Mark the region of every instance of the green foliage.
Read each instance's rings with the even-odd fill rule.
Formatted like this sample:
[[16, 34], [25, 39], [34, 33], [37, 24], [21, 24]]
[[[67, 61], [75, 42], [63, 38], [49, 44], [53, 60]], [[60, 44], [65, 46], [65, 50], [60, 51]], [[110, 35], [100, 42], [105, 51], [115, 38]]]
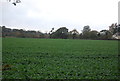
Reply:
[[120, 24], [117, 25], [117, 23], [113, 24], [115, 23], [111, 24], [111, 26], [109, 26], [109, 30], [113, 35], [117, 33], [120, 33]]
[[89, 35], [90, 37], [90, 39], [98, 39], [98, 31], [97, 31], [93, 30], [95, 31], [90, 31]]
[[56, 31], [51, 34], [51, 38], [58, 38], [67, 39], [68, 37], [68, 29], [66, 27], [62, 27], [60, 28]]
[[2, 37], [15, 37], [28, 38], [44, 38], [44, 35], [46, 35], [41, 32], [39, 31], [34, 31], [30, 30], [32, 31], [28, 30], [28, 31], [21, 29], [13, 29], [7, 28], [4, 26], [0, 27], [1, 29], [2, 27]]
[[90, 33], [91, 31], [90, 26], [86, 25], [88, 26], [84, 26], [82, 32], [82, 37], [80, 38], [86, 39], [90, 39], [91, 37], [90, 38]]
[[[92, 32], [89, 26], [84, 26], [82, 33], [78, 34], [80, 33], [75, 29], [72, 29], [74, 30], [68, 32], [68, 29], [66, 27], [62, 27], [55, 31], [54, 32], [54, 28], [52, 28], [50, 32], [43, 33], [39, 31], [27, 30], [28, 31], [21, 29], [13, 29], [7, 28], [4, 26], [1, 27], [0, 25], [0, 29], [2, 29], [2, 34], [0, 32], [0, 34], [3, 37], [12, 37], [27, 38], [55, 38], [59, 39], [57, 38], [64, 39], [103, 39], [107, 40], [108, 39], [112, 39], [112, 36], [113, 34], [120, 35], [120, 31], [119, 33], [120, 27], [118, 26], [114, 26], [116, 27], [115, 29], [113, 25], [112, 27], [111, 25], [109, 30], [102, 30], [99, 32], [95, 30], [92, 30]], [[100, 34], [102, 33], [106, 33], [104, 35]]]
[[112, 37], [112, 33], [110, 31], [106, 30], [102, 30], [99, 32], [103, 32], [105, 34], [100, 34], [99, 37], [99, 39], [111, 39]]
[[79, 32], [75, 29], [73, 29], [73, 30], [69, 32], [69, 37], [67, 38], [78, 39], [79, 37]]
[[85, 26], [84, 25], [82, 32], [83, 34], [87, 32], [90, 32], [91, 30], [89, 25]]
[[98, 32], [96, 31], [88, 31], [90, 32], [87, 31], [80, 35], [81, 38], [86, 39], [98, 39]]
[[3, 38], [3, 50], [2, 54], [3, 64], [4, 65], [8, 64], [11, 65], [11, 69], [9, 70], [3, 71], [3, 80], [4, 78], [9, 79], [117, 79], [118, 73], [118, 45], [117, 41], [99, 40], [80, 40], [60, 39], [41, 39], [21, 38]]

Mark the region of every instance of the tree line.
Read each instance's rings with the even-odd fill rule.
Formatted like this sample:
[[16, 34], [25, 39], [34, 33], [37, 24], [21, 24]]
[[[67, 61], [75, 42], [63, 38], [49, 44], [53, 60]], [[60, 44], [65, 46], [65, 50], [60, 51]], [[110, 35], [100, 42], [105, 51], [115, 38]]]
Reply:
[[101, 30], [100, 32], [96, 30], [91, 30], [90, 26], [88, 25], [83, 27], [82, 33], [80, 33], [75, 29], [71, 30], [73, 31], [67, 31], [70, 30], [66, 27], [61, 27], [55, 31], [54, 28], [51, 29], [49, 33], [43, 33], [39, 31], [27, 30], [28, 31], [21, 29], [14, 29], [8, 28], [4, 26], [0, 26], [0, 29], [2, 29], [2, 35], [0, 36], [5, 37], [14, 37], [29, 38], [47, 38], [62, 39], [105, 39], [103, 40], [112, 39], [118, 39], [115, 37], [120, 36], [120, 23], [118, 26], [116, 22], [115, 24], [113, 23], [110, 27], [109, 25], [109, 30]]

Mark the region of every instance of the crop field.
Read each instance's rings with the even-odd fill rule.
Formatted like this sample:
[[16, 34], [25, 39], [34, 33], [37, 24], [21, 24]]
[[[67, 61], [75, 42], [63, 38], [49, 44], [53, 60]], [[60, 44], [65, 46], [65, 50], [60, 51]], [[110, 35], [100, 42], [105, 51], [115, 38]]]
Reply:
[[42, 39], [22, 38], [4, 38], [2, 39], [3, 45], [2, 52], [3, 70], [2, 74], [3, 79], [118, 79], [118, 41], [112, 40], [82, 40], [62, 39]]

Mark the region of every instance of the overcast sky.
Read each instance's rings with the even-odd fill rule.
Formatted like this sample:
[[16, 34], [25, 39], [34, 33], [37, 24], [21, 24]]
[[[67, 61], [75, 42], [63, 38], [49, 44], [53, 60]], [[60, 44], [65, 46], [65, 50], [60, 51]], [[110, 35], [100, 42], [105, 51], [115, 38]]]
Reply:
[[77, 29], [80, 33], [84, 26], [89, 25], [92, 30], [97, 30], [99, 31], [103, 29], [108, 29], [109, 26], [113, 23], [117, 23], [118, 21], [118, 4], [119, 0], [21, 0], [21, 3], [18, 3], [17, 6], [15, 6], [11, 3], [7, 2], [7, 0], [4, 0], [0, 1], [0, 10], [2, 13], [0, 12], [0, 17], [2, 17], [2, 21], [1, 19], [0, 25], [4, 25], [7, 27], [20, 29], [21, 28], [27, 30], [38, 30], [44, 32], [49, 32], [54, 26], [55, 30], [59, 28], [60, 27], [66, 27], [70, 30], [75, 29]]

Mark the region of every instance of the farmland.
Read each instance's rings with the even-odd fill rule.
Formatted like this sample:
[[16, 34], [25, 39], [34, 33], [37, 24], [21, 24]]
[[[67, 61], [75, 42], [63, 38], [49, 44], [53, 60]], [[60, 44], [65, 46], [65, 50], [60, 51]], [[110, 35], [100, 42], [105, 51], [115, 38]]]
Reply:
[[3, 65], [9, 65], [8, 69], [4, 70], [2, 74], [3, 76], [3, 78], [10, 79], [117, 79], [118, 75], [118, 42], [114, 40], [82, 40], [62, 39], [42, 39], [22, 38], [4, 38], [2, 39], [3, 43], [2, 56]]

